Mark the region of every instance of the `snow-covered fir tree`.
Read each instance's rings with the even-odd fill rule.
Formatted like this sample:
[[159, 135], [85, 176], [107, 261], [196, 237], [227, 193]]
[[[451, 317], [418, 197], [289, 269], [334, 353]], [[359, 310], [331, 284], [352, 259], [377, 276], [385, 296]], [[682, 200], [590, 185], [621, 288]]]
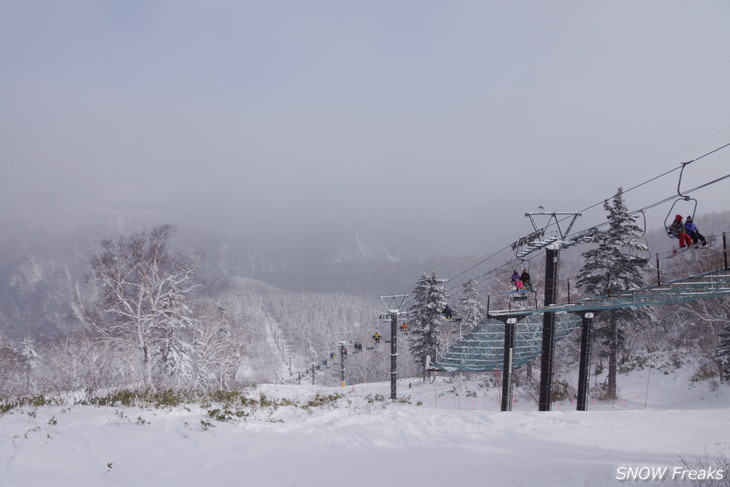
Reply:
[[464, 329], [468, 330], [479, 324], [484, 317], [484, 307], [481, 303], [476, 281], [472, 278], [463, 284], [459, 302], [459, 315], [461, 318], [461, 324]]
[[426, 357], [429, 356], [434, 362], [441, 352], [443, 343], [442, 336], [442, 330], [443, 318], [442, 311], [447, 303], [444, 284], [445, 280], [439, 278], [435, 272], [429, 276], [425, 274], [420, 278], [412, 294], [414, 303], [408, 309], [412, 336], [410, 349], [417, 364], [423, 368], [426, 364]]
[[[637, 216], [630, 215], [623, 198], [623, 189], [619, 188], [613, 198], [604, 202], [604, 208], [608, 213], [609, 229], [595, 232], [595, 241], [598, 245], [582, 254], [585, 262], [577, 277], [577, 285], [587, 294], [593, 296], [607, 296], [648, 285], [642, 274], [642, 267], [631, 260], [631, 256], [648, 249], [642, 238], [643, 230], [636, 222]], [[615, 399], [617, 391], [616, 382], [619, 352], [625, 350], [627, 330], [652, 325], [655, 320], [652, 308], [643, 307], [606, 310], [597, 316], [595, 335], [608, 350], [609, 371], [607, 396]]]

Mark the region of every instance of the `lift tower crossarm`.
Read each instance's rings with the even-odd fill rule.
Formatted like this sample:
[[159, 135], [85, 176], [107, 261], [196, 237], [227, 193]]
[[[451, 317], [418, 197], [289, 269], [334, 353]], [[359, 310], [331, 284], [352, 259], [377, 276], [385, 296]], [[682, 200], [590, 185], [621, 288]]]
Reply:
[[[512, 245], [512, 249], [516, 251], [517, 258], [524, 258], [535, 251], [550, 247], [556, 250], [569, 247], [579, 242], [569, 238], [569, 235], [578, 216], [582, 215], [581, 213], [571, 212], [546, 212], [541, 209], [537, 212], [528, 212], [524, 215], [529, 218], [534, 230], [532, 233], [515, 241]], [[564, 232], [561, 226], [559, 217], [572, 217]], [[539, 226], [535, 217], [547, 217], [547, 221], [543, 226]], [[558, 232], [552, 232], [552, 235], [546, 236], [547, 229], [554, 225]]]
[[[547, 227], [554, 221], [561, 239], [565, 239], [568, 235], [578, 216], [582, 215], [581, 213], [569, 212], [548, 212], [541, 211], [537, 212], [531, 212], [525, 213], [525, 216], [529, 218], [536, 233], [540, 232], [544, 233]], [[571, 220], [565, 232], [562, 232], [558, 218], [558, 216], [572, 216]], [[534, 217], [537, 216], [548, 216], [550, 217], [546, 226], [541, 228], [537, 226]]]

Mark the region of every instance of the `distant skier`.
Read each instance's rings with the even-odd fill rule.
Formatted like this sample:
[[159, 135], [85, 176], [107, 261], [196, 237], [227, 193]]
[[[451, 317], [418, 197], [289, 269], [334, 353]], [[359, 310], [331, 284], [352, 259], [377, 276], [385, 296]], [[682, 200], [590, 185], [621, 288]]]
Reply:
[[372, 337], [374, 341], [375, 344], [379, 344], [381, 340], [382, 336], [377, 332], [376, 331]]
[[405, 335], [409, 334], [408, 333], [408, 330], [409, 328], [407, 323], [405, 322], [404, 321], [400, 327], [401, 332]]
[[707, 242], [704, 236], [700, 233], [691, 216], [687, 216], [686, 221], [684, 225], [685, 230], [692, 239], [694, 246], [698, 246], [698, 242], [702, 241], [702, 246], [706, 246]]

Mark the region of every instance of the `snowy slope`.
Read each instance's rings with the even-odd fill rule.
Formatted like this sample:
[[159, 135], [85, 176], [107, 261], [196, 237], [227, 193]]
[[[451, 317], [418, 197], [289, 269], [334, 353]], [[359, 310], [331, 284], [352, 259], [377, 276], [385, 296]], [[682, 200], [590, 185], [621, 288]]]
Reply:
[[[618, 485], [619, 469], [632, 466], [667, 467], [666, 482], [671, 478], [672, 469], [706, 454], [713, 458], [719, 453], [730, 457], [730, 395], [726, 389], [716, 393], [688, 391], [684, 382], [661, 383], [658, 376], [651, 391], [655, 399], [644, 409], [645, 394], [633, 401], [597, 405], [589, 412], [575, 412], [569, 403], [557, 404], [554, 412], [536, 412], [533, 404], [519, 404], [519, 410], [501, 413], [492, 388], [478, 397], [456, 397], [456, 392], [477, 389], [476, 383], [400, 381], [399, 397], [410, 397], [410, 403], [392, 403], [375, 395], [389, 395], [389, 384], [373, 384], [342, 388], [327, 388], [304, 385], [261, 386], [252, 396], [284, 397], [302, 403], [318, 393], [343, 393], [336, 407], [330, 405], [308, 409], [292, 406], [258, 410], [250, 419], [231, 422], [212, 421], [199, 406], [179, 407], [168, 410], [122, 407], [65, 406], [16, 409], [0, 417], [0, 486], [198, 486], [202, 485], [293, 486], [343, 485], [350, 487], [368, 486], [577, 485]], [[637, 378], [626, 389], [629, 394], [645, 391], [646, 376]], [[678, 402], [667, 396], [677, 393], [683, 409], [667, 407]]]

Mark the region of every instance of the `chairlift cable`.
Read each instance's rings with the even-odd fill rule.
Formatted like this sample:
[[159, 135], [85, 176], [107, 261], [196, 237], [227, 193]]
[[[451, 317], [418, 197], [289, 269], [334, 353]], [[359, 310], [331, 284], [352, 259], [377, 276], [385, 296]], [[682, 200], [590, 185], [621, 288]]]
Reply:
[[[685, 166], [704, 158], [730, 146], [729, 142], [697, 157], [661, 174], [644, 181], [624, 191], [623, 194], [630, 192], [678, 170], [682, 170]], [[503, 252], [511, 248], [511, 243], [501, 249], [489, 255], [463, 271], [450, 278], [445, 280], [445, 284], [460, 277]], [[677, 197], [673, 195], [629, 213], [631, 216], [663, 204]], [[730, 174], [726, 175], [686, 191], [688, 193], [699, 190], [728, 178], [730, 178]], [[602, 227], [611, 223], [607, 221], [576, 233], [579, 235], [584, 234]], [[498, 269], [509, 266], [518, 259], [514, 259], [509, 262], [499, 267], [493, 271], [489, 271], [473, 279], [477, 280], [493, 273]], [[604, 199], [579, 211], [580, 214], [604, 203], [607, 199]], [[556, 221], [556, 224], [567, 219], [567, 217], [562, 220]], [[446, 290], [447, 292], [456, 288], [453, 287]], [[723, 129], [719, 133], [727, 129]]]
[[[676, 198], [676, 195], [672, 195], [634, 211], [629, 213], [630, 217], [671, 201]], [[509, 245], [489, 256], [460, 273], [449, 279], [446, 282], [452, 281], [477, 267], [505, 250], [509, 249], [512, 245]], [[497, 273], [497, 271], [510, 266], [519, 259], [514, 259], [494, 269], [473, 278], [479, 283], [485, 281], [480, 279], [485, 278]], [[730, 178], [730, 173], [726, 175], [698, 186], [687, 191], [689, 193], [699, 190], [728, 178]], [[577, 233], [579, 235], [598, 229], [610, 224], [609, 220], [596, 225]], [[722, 147], [718, 148], [699, 157], [690, 162], [696, 161], [706, 156], [723, 148], [730, 146], [730, 142]], [[679, 166], [652, 179], [654, 180], [679, 169]], [[446, 290], [447, 292], [456, 288], [456, 286]], [[631, 189], [639, 187], [638, 185]]]
[[[677, 197], [673, 195], [629, 213], [630, 217], [671, 201]], [[502, 269], [510, 266], [519, 260], [514, 259], [496, 268], [473, 278], [479, 283], [485, 281], [480, 279], [488, 277], [496, 273]], [[730, 178], [730, 174], [726, 175], [698, 186], [687, 191], [689, 193], [693, 192], [728, 178]], [[600, 228], [610, 224], [609, 220], [581, 231], [576, 235], [581, 235]], [[454, 277], [455, 278], [460, 276], [476, 267], [497, 254], [494, 254]], [[498, 252], [504, 251], [511, 246], [508, 246]], [[675, 171], [680, 168], [676, 168], [666, 173]], [[705, 156], [704, 154], [695, 160]], [[730, 144], [728, 144], [722, 147], [730, 146]], [[449, 290], [455, 289], [451, 287]], [[705, 154], [709, 155], [710, 153]]]
[[502, 252], [511, 248], [511, 244], [510, 244], [488, 256], [460, 273], [448, 279], [444, 282], [447, 283], [463, 275], [477, 267]]
[[[693, 163], [730, 146], [730, 142], [701, 155], [694, 159], [687, 162], [681, 163], [681, 165], [642, 182], [624, 191], [623, 194], [630, 192], [678, 170], [683, 170], [686, 165]], [[606, 200], [604, 199], [579, 211], [579, 213], [583, 213], [600, 205]], [[687, 191], [688, 193], [694, 191], [703, 187], [703, 186]], [[567, 220], [564, 218], [558, 222]], [[727, 128], [719, 132], [718, 133], [727, 130]], [[663, 201], [660, 205], [667, 201]]]
[[[730, 129], [730, 125], [707, 136], [702, 139], [672, 153], [641, 169], [631, 174], [622, 180], [622, 181], [639, 173], [644, 170], [654, 166], [671, 158], [708, 140]], [[681, 168], [676, 168], [666, 173], [658, 176], [627, 190], [627, 192], [632, 190], [639, 186], [645, 184], [676, 170]], [[707, 153], [689, 162], [693, 162], [707, 156], [724, 148], [730, 143], [725, 145]], [[601, 204], [600, 202], [586, 208], [585, 211]]]
[[[678, 195], [674, 194], [663, 199], [628, 213], [632, 216], [645, 211], [659, 206], [676, 199]], [[730, 173], [723, 176], [686, 191], [687, 193], [691, 193], [695, 191], [699, 190], [728, 178], [730, 178]], [[577, 235], [581, 235], [600, 228], [610, 224], [609, 220], [578, 232]]]
[[692, 160], [685, 163], [684, 164], [686, 165], [694, 162], [708, 156], [725, 148], [729, 146], [730, 146], [730, 142], [726, 144], [713, 150], [702, 155]]

